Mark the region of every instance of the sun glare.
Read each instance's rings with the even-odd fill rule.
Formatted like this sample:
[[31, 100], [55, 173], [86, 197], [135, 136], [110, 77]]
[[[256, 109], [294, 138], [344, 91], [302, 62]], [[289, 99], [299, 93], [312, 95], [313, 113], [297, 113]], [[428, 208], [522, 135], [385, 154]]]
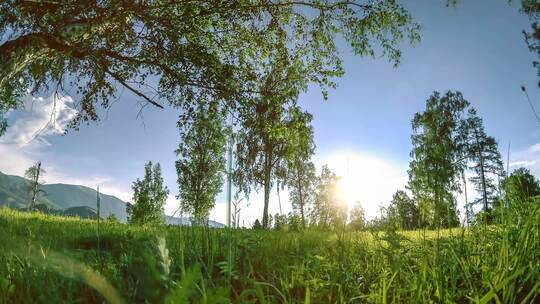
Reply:
[[386, 160], [372, 155], [353, 151], [340, 151], [330, 154], [329, 156], [321, 158], [319, 165], [326, 165], [341, 178], [338, 184], [339, 190], [347, 203], [349, 209], [353, 208], [356, 202], [360, 202], [365, 211], [368, 218], [374, 217], [381, 203], [386, 204], [389, 202], [394, 192], [398, 189], [403, 189], [407, 179], [406, 174], [406, 168], [401, 167]]

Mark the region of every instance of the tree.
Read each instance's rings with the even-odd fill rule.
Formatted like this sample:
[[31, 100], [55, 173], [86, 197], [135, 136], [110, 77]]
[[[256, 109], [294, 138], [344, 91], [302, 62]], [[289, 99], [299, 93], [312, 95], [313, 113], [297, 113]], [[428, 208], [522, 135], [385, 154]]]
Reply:
[[180, 157], [176, 162], [176, 169], [178, 177], [179, 192], [178, 196], [183, 211], [192, 214], [195, 222], [199, 224], [207, 223], [210, 210], [214, 207], [216, 196], [219, 192], [223, 183], [223, 175], [225, 168], [225, 160], [224, 153], [228, 133], [224, 125], [224, 114], [216, 102], [206, 105], [199, 103], [197, 111], [192, 119], [180, 120], [179, 125], [181, 132], [181, 142], [175, 154]]
[[[540, 58], [540, 28], [539, 24], [540, 20], [540, 6], [538, 0], [522, 0], [522, 6], [521, 10], [528, 15], [531, 22], [531, 28], [532, 32], [523, 31], [523, 34], [528, 47], [531, 52], [537, 53]], [[533, 61], [533, 65], [537, 70], [539, 77], [540, 75], [540, 62], [537, 60]]]
[[251, 111], [243, 117], [245, 128], [241, 128], [236, 135], [236, 167], [233, 174], [234, 183], [247, 197], [253, 188], [257, 191], [261, 186], [264, 191], [264, 203], [262, 221], [263, 228], [269, 228], [268, 213], [270, 194], [273, 182], [277, 179], [284, 179], [283, 173], [285, 169], [281, 167], [283, 158], [287, 155], [288, 141], [285, 124], [286, 114], [287, 108], [280, 103], [267, 99], [252, 107]]
[[505, 195], [504, 196], [506, 200], [510, 207], [514, 206], [516, 207], [520, 204], [522, 204], [527, 201], [531, 198], [540, 195], [540, 181], [537, 180], [534, 175], [532, 175], [528, 169], [524, 168], [520, 168], [513, 171], [502, 183], [504, 190]]
[[145, 174], [143, 180], [137, 179], [133, 184], [132, 188], [134, 192], [133, 197], [134, 204], [127, 207], [128, 215], [128, 221], [130, 224], [145, 225], [158, 225], [164, 223], [163, 215], [164, 211], [164, 205], [169, 193], [169, 191], [167, 187], [163, 185], [163, 180], [161, 174], [161, 169], [159, 163], [158, 163], [153, 166], [150, 160], [145, 166]]
[[297, 131], [288, 140], [296, 145], [287, 167], [288, 174], [286, 182], [290, 191], [289, 194], [293, 209], [296, 213], [300, 215], [302, 228], [306, 228], [306, 216], [309, 210], [309, 206], [313, 201], [315, 194], [315, 187], [316, 177], [315, 166], [311, 160], [315, 147], [313, 140], [313, 129], [311, 125], [312, 115], [305, 112], [297, 111], [295, 115], [299, 115], [302, 119], [297, 120], [299, 125], [293, 129]]
[[355, 206], [353, 208], [350, 212], [350, 218], [349, 227], [354, 230], [362, 230], [366, 228], [366, 225], [365, 212], [360, 202], [356, 202]]
[[5, 117], [7, 113], [10, 109], [14, 109], [18, 107], [19, 102], [18, 97], [11, 97], [11, 99], [7, 99], [10, 97], [4, 97], [0, 95], [0, 137], [4, 134], [8, 126], [6, 117]]
[[303, 225], [302, 220], [300, 216], [292, 212], [291, 211], [288, 215], [287, 220], [288, 221], [287, 225], [289, 231], [299, 231], [305, 228]]
[[[257, 190], [262, 187], [264, 191], [264, 204], [262, 222], [264, 228], [271, 227], [268, 213], [270, 194], [274, 182], [286, 181], [287, 177], [288, 165], [293, 157], [299, 154], [307, 154], [311, 152], [305, 150], [312, 149], [311, 145], [300, 145], [300, 141], [311, 134], [304, 129], [309, 128], [311, 116], [301, 111], [297, 104], [297, 98], [301, 88], [294, 85], [300, 74], [296, 67], [276, 65], [269, 70], [265, 77], [264, 95], [252, 105], [243, 109], [239, 114], [239, 119], [242, 123], [242, 127], [238, 131], [236, 135], [236, 167], [233, 177], [235, 183], [243, 193], [247, 196], [253, 188]], [[291, 140], [296, 137], [300, 139]]]
[[286, 214], [282, 214], [276, 213], [274, 216], [274, 229], [277, 230], [288, 230], [288, 218]]
[[498, 196], [498, 184], [495, 179], [499, 180], [505, 174], [502, 160], [496, 140], [485, 132], [482, 119], [478, 116], [476, 110], [471, 107], [468, 112], [467, 118], [463, 122], [461, 128], [464, 152], [464, 156], [468, 161], [468, 167], [472, 169], [474, 176], [469, 180], [475, 185], [476, 189], [483, 196], [476, 202], [482, 202], [483, 206], [483, 212], [488, 218], [494, 203]]
[[112, 213], [107, 216], [106, 221], [109, 223], [119, 223], [119, 221], [117, 217], [114, 213]]
[[307, 88], [306, 82], [316, 83], [324, 89], [335, 85], [330, 78], [342, 75], [343, 69], [335, 43], [336, 36], [340, 36], [348, 42], [355, 54], [375, 56], [375, 48], [397, 65], [400, 57], [398, 46], [405, 37], [414, 42], [419, 40], [419, 27], [403, 7], [392, 0], [379, 0], [363, 4], [347, 1], [314, 0], [298, 1], [227, 0], [195, 1], [96, 1], [74, 0], [67, 3], [60, 1], [28, 1], [9, 0], [0, 2], [0, 113], [12, 109], [25, 94], [50, 90], [79, 95], [79, 111], [71, 126], [76, 127], [82, 122], [98, 119], [98, 107], [108, 108], [110, 99], [125, 89], [144, 102], [161, 108], [165, 102], [182, 107], [188, 112], [200, 100], [216, 100], [228, 103], [231, 107], [242, 106], [249, 100], [256, 100], [262, 91], [261, 74], [277, 52], [288, 59], [281, 64], [296, 66], [302, 71], [302, 87]]
[[459, 127], [462, 122], [464, 109], [470, 104], [463, 97], [461, 93], [448, 91], [443, 97], [436, 91], [426, 102], [426, 108], [424, 112], [416, 113], [412, 121], [413, 134], [411, 135], [413, 148], [411, 152], [412, 159], [409, 171], [409, 186], [419, 206], [421, 216], [432, 225], [438, 227], [450, 227], [459, 224], [453, 191], [459, 191], [459, 175], [463, 167], [463, 163], [460, 159], [462, 155], [459, 140]]
[[341, 195], [338, 186], [338, 182], [340, 178], [325, 165], [322, 168], [321, 174], [318, 176], [316, 189], [317, 189], [314, 202], [314, 208], [312, 212], [313, 217], [312, 222], [322, 228], [326, 229], [339, 226], [345, 223], [347, 210], [346, 203]]
[[413, 229], [418, 227], [420, 223], [419, 212], [414, 200], [409, 197], [405, 191], [399, 190], [393, 195], [392, 200], [390, 204], [387, 209], [388, 217], [397, 224], [398, 228], [408, 230]]
[[29, 180], [28, 190], [31, 197], [30, 206], [30, 210], [34, 210], [39, 193], [45, 193], [45, 191], [40, 188], [43, 183], [42, 177], [45, 172], [46, 171], [42, 168], [40, 160], [34, 164], [34, 165], [27, 169], [25, 173], [25, 177]]
[[262, 226], [259, 220], [260, 219], [256, 219], [252, 228], [253, 229], [255, 230], [262, 229]]

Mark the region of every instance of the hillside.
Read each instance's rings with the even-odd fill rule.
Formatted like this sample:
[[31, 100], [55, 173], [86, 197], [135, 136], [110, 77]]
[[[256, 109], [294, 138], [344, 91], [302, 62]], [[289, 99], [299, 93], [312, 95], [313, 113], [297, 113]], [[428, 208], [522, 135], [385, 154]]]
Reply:
[[[182, 226], [190, 226], [191, 224], [191, 218], [187, 217], [180, 218], [178, 217], [174, 217], [166, 215], [165, 218], [165, 223], [169, 225]], [[207, 224], [211, 227], [218, 228], [223, 228], [226, 226], [223, 224], [215, 221], [209, 220]]]
[[[9, 207], [19, 209], [23, 208], [28, 207], [28, 203], [30, 199], [28, 192], [28, 181], [22, 177], [4, 174], [0, 171], [0, 205], [8, 206]], [[49, 201], [46, 197], [40, 196], [37, 201], [37, 204], [44, 204], [50, 207], [57, 209], [61, 209], [60, 207], [53, 203]]]
[[[42, 187], [47, 192], [47, 197], [51, 202], [55, 202], [62, 209], [66, 209], [76, 207], [89, 207], [95, 209], [96, 205], [97, 192], [93, 189], [84, 186], [63, 184], [49, 184]], [[123, 222], [127, 221], [126, 203], [116, 197], [102, 193], [100, 193], [101, 207], [101, 216], [105, 218], [111, 214], [114, 213], [119, 220]]]
[[[95, 218], [96, 201], [97, 193], [94, 189], [80, 185], [60, 184], [47, 184], [42, 186], [47, 195], [40, 195], [37, 200], [37, 204], [41, 210], [47, 213], [62, 214], [72, 216], [78, 216], [82, 218]], [[28, 192], [28, 180], [18, 176], [4, 174], [0, 171], [0, 206], [5, 206], [16, 209], [23, 209], [28, 208], [28, 203], [30, 199]], [[105, 218], [114, 213], [120, 222], [127, 222], [126, 203], [114, 196], [100, 193], [101, 203], [101, 217]], [[165, 223], [171, 225], [191, 225], [191, 218], [180, 218], [169, 216], [165, 216]], [[214, 227], [225, 227], [221, 223], [213, 221], [209, 221], [209, 226]]]
[[[42, 187], [46, 194], [38, 196], [37, 203], [46, 205], [51, 208], [62, 210], [78, 207], [86, 207], [96, 209], [96, 202], [97, 192], [93, 189], [84, 186], [63, 184], [47, 184]], [[26, 208], [30, 199], [27, 189], [28, 187], [28, 180], [19, 176], [7, 175], [0, 172], [0, 206], [6, 206], [17, 209]], [[111, 214], [114, 213], [119, 220], [123, 222], [127, 221], [127, 214], [125, 208], [125, 202], [113, 196], [101, 193], [101, 216], [105, 218]], [[87, 210], [83, 208], [79, 210]]]

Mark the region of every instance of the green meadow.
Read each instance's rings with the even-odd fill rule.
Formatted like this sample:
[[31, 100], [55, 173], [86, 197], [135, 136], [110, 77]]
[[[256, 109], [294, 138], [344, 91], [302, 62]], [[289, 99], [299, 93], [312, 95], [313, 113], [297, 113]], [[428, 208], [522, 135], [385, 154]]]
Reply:
[[177, 227], [148, 228], [115, 223], [93, 221], [0, 209], [0, 237], [3, 246], [0, 256], [0, 302], [53, 303], [142, 303], [329, 303], [532, 303], [540, 300], [540, 204], [532, 204], [523, 216], [509, 215], [507, 223], [489, 226], [479, 225], [469, 229], [361, 232], [307, 230], [303, 232]]

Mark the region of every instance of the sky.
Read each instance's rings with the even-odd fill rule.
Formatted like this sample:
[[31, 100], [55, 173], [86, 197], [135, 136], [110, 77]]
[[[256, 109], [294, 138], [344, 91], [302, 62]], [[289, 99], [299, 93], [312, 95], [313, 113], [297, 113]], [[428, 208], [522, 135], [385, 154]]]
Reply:
[[[405, 189], [411, 144], [411, 120], [414, 113], [424, 110], [425, 100], [435, 91], [460, 90], [483, 118], [487, 133], [496, 138], [505, 160], [510, 146], [510, 170], [524, 165], [540, 178], [540, 124], [535, 118], [520, 87], [525, 84], [534, 104], [540, 111], [540, 91], [537, 86], [538, 77], [531, 63], [536, 57], [527, 50], [522, 31], [531, 27], [527, 17], [519, 12], [518, 1], [511, 5], [505, 0], [462, 1], [457, 7], [446, 7], [445, 1], [425, 1], [416, 0], [402, 2], [422, 28], [422, 41], [414, 46], [403, 43], [401, 64], [396, 68], [386, 58], [362, 58], [354, 56], [346, 44], [340, 41], [339, 48], [346, 72], [345, 76], [337, 80], [339, 86], [330, 92], [328, 101], [324, 101], [320, 92], [315, 86], [299, 97], [300, 104], [313, 115], [316, 149], [314, 161], [318, 169], [325, 164], [342, 178], [340, 185], [351, 207], [359, 200], [370, 218], [376, 216], [379, 206], [387, 204], [395, 191]], [[68, 96], [27, 96], [24, 109], [9, 113], [10, 128], [0, 140], [0, 171], [20, 176], [34, 161], [41, 160], [47, 172], [44, 179], [48, 183], [79, 184], [94, 188], [99, 185], [102, 192], [116, 196], [125, 201], [132, 201], [131, 183], [144, 174], [144, 164], [149, 160], [161, 163], [165, 181], [171, 193], [166, 206], [166, 213], [171, 214], [178, 208], [174, 151], [179, 143], [179, 134], [176, 125], [179, 111], [171, 108], [163, 110], [147, 107], [140, 111], [140, 101], [126, 92], [117, 99], [99, 122], [81, 126], [80, 131], [70, 130], [62, 136], [66, 123], [75, 115], [72, 98]], [[247, 226], [262, 216], [263, 195], [261, 190], [242, 202], [241, 222]], [[278, 194], [274, 189], [271, 196], [270, 214], [281, 212], [288, 213], [291, 209], [286, 190]], [[225, 221], [225, 198], [221, 192], [211, 213], [211, 220]]]

